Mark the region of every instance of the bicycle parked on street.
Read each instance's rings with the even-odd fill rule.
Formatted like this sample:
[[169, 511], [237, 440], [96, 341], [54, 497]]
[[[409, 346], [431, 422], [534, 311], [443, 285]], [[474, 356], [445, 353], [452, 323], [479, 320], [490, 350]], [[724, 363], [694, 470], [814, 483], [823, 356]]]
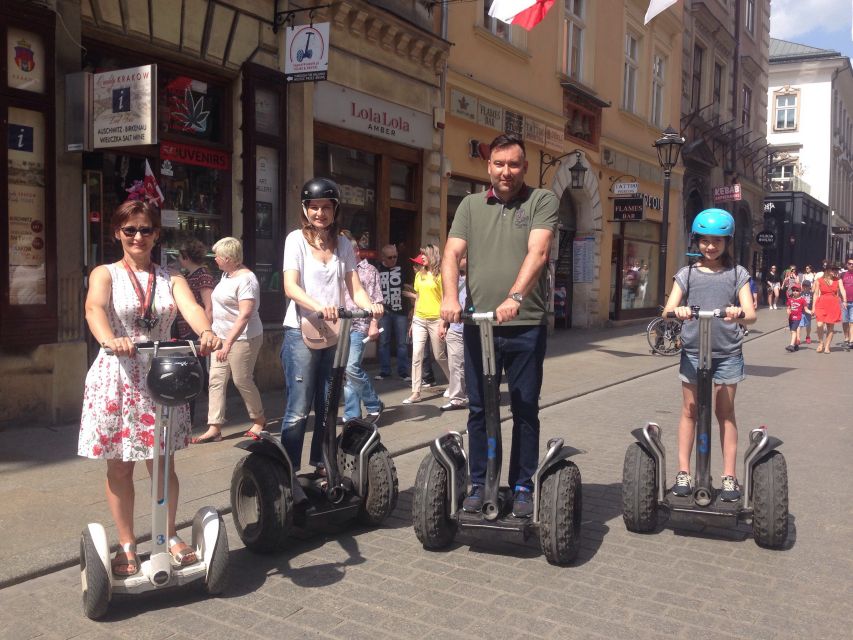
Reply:
[[647, 338], [652, 354], [657, 354], [667, 356], [679, 355], [682, 349], [681, 332], [682, 324], [680, 320], [665, 318], [659, 316], [652, 319], [647, 326], [646, 331]]

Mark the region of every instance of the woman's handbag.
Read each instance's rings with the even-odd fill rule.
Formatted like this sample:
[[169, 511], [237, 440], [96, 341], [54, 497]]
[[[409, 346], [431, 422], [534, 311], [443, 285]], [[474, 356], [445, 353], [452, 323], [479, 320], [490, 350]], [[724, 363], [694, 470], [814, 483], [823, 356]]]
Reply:
[[301, 331], [303, 341], [309, 349], [323, 349], [334, 346], [338, 343], [340, 324], [337, 320], [333, 322], [327, 321], [318, 316], [315, 312], [308, 316], [302, 315], [300, 319]]

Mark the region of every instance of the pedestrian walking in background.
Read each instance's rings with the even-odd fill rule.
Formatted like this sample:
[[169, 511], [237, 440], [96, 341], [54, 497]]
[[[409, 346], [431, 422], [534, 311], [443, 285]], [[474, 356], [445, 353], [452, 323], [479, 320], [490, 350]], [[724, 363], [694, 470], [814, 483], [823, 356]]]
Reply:
[[781, 282], [778, 274], [776, 265], [772, 265], [769, 270], [765, 278], [765, 283], [767, 294], [768, 309], [777, 309], [780, 293], [780, 288]]
[[[458, 266], [463, 255], [467, 255], [467, 296], [464, 308], [483, 312], [494, 311], [497, 324], [493, 329], [497, 385], [506, 371], [513, 424], [508, 479], [514, 490], [512, 512], [518, 518], [530, 517], [533, 513], [532, 478], [538, 466], [540, 421], [539, 404], [547, 339], [547, 304], [545, 299], [548, 256], [557, 226], [559, 202], [551, 190], [529, 188], [524, 182], [528, 166], [523, 139], [511, 134], [502, 134], [491, 142], [488, 165], [491, 188], [487, 191], [466, 196], [458, 206], [446, 245], [442, 271], [445, 287], [442, 302], [442, 320], [452, 323], [459, 322], [462, 309], [458, 295]], [[486, 435], [485, 394], [480, 331], [474, 324], [465, 324], [463, 331], [466, 379], [469, 402], [468, 431], [471, 490], [463, 502], [463, 509], [470, 512], [481, 512], [489, 447]]]
[[[378, 318], [359, 318], [352, 321], [350, 346], [346, 370], [346, 380], [344, 388], [344, 421], [362, 417], [361, 407], [363, 403], [367, 413], [367, 419], [372, 422], [378, 421], [384, 407], [377, 394], [369, 377], [363, 368], [362, 363], [366, 341], [376, 341], [380, 335]], [[384, 299], [377, 269], [364, 258], [356, 266], [356, 271], [363, 288], [373, 303], [382, 304]], [[342, 235], [350, 240], [354, 254], [358, 255], [359, 247], [358, 243], [348, 230], [343, 230]], [[351, 311], [360, 311], [345, 288], [345, 307]]]
[[[215, 282], [205, 263], [207, 255], [207, 247], [200, 241], [194, 238], [183, 242], [179, 250], [179, 262], [181, 269], [186, 273], [185, 278], [198, 304], [204, 308], [208, 322], [212, 324], [212, 292], [215, 286]], [[179, 313], [176, 320], [177, 338], [184, 340], [195, 340], [199, 338]], [[207, 357], [198, 357], [205, 377], [205, 388], [207, 388], [207, 378], [208, 374]], [[194, 423], [196, 399], [194, 398], [190, 403], [190, 409], [191, 423]]]
[[215, 352], [211, 359], [209, 388], [208, 429], [202, 436], [193, 439], [193, 445], [221, 441], [221, 430], [226, 418], [226, 396], [228, 381], [232, 379], [247, 409], [252, 424], [245, 436], [257, 438], [265, 427], [266, 421], [260, 394], [254, 380], [254, 369], [263, 341], [263, 327], [259, 316], [260, 298], [260, 286], [256, 275], [242, 263], [243, 255], [242, 244], [237, 238], [227, 237], [219, 240], [213, 246], [216, 262], [223, 275], [212, 293], [213, 309], [213, 331], [222, 341], [222, 348]]
[[440, 310], [443, 290], [441, 272], [441, 256], [437, 247], [428, 243], [417, 257], [410, 259], [420, 268], [415, 276], [414, 289], [416, 296], [411, 331], [413, 349], [412, 364], [412, 394], [402, 402], [409, 405], [421, 401], [421, 390], [423, 383], [422, 370], [425, 345], [429, 339], [434, 359], [449, 380], [449, 373], [445, 343], [439, 335], [441, 326]]
[[[441, 411], [459, 410], [467, 407], [468, 401], [464, 365], [464, 355], [463, 322], [443, 324], [442, 329], [447, 349], [448, 359], [448, 367], [450, 372], [448, 389], [446, 395], [449, 401], [440, 407]], [[465, 284], [467, 264], [467, 259], [464, 255], [460, 260], [458, 281], [457, 283], [459, 304], [464, 310], [467, 293]]]
[[[748, 283], [749, 274], [743, 267], [735, 265], [729, 251], [735, 231], [735, 219], [725, 210], [713, 208], [700, 212], [693, 221], [692, 232], [702, 256], [695, 264], [680, 269], [674, 278], [672, 290], [663, 313], [663, 318], [672, 310], [683, 323], [681, 335], [683, 347], [679, 375], [682, 382], [682, 407], [678, 433], [678, 450], [679, 470], [671, 491], [676, 497], [692, 495], [692, 479], [689, 472], [696, 427], [698, 364], [698, 322], [692, 320], [692, 307], [697, 306], [704, 310], [725, 309], [725, 317], [713, 321], [711, 333], [712, 378], [714, 385], [714, 410], [719, 424], [723, 459], [723, 470], [720, 500], [734, 503], [740, 499], [740, 489], [736, 476], [737, 450], [737, 425], [735, 415], [735, 398], [738, 384], [745, 378], [741, 333], [737, 323], [747, 326], [755, 322], [756, 316]], [[742, 311], [745, 317], [737, 319]]]
[[815, 274], [811, 265], [808, 264], [804, 266], [802, 275], [801, 276], [801, 285], [808, 281], [812, 286], [815, 279]]
[[814, 293], [814, 317], [818, 324], [819, 347], [815, 350], [819, 353], [829, 353], [834, 331], [834, 324], [841, 321], [841, 305], [847, 303], [846, 295], [839, 278], [837, 265], [828, 264], [825, 268], [821, 277], [816, 280], [816, 287]]
[[805, 344], [811, 344], [811, 329], [813, 313], [813, 302], [812, 281], [803, 279], [802, 288], [802, 297], [806, 300], [804, 311], [801, 320], [800, 327], [805, 329]]
[[802, 319], [808, 304], [807, 300], [801, 296], [802, 291], [800, 284], [791, 284], [786, 304], [788, 315], [789, 330], [791, 331], [790, 343], [786, 349], [791, 352], [799, 350], [800, 338], [800, 327]]
[[791, 265], [786, 271], [783, 278], [782, 289], [785, 295], [785, 302], [787, 306], [787, 300], [790, 296], [791, 288], [795, 285], [801, 285], [801, 280], [795, 265]]
[[844, 343], [847, 350], [853, 349], [853, 256], [848, 256], [846, 263], [846, 269], [842, 271], [840, 277], [841, 285], [844, 290], [845, 302], [842, 307], [842, 323]]
[[408, 352], [409, 305], [403, 293], [404, 285], [404, 276], [402, 267], [398, 264], [399, 256], [397, 247], [393, 244], [388, 244], [381, 249], [381, 260], [378, 271], [385, 312], [380, 321], [381, 332], [379, 337], [378, 354], [380, 370], [375, 379], [381, 380], [392, 376], [391, 358], [392, 344], [396, 347], [396, 369], [399, 377], [408, 382], [410, 380], [411, 364]]

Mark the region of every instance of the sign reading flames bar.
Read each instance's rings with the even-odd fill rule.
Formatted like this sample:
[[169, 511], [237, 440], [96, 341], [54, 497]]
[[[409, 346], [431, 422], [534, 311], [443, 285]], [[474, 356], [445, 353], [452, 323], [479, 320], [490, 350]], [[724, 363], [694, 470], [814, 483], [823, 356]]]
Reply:
[[614, 200], [614, 221], [636, 221], [644, 219], [644, 197], [635, 197], [633, 198], [618, 198]]
[[730, 185], [717, 187], [713, 188], [713, 195], [714, 203], [718, 203], [734, 201], [741, 201], [741, 185], [739, 184]]
[[93, 112], [94, 148], [102, 148], [157, 144], [156, 106], [157, 68], [155, 64], [94, 74], [93, 87]]

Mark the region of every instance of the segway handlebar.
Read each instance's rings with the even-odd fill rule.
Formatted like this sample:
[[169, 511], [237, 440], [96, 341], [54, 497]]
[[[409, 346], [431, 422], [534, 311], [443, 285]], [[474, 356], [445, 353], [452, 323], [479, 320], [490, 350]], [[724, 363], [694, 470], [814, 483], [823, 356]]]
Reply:
[[[356, 311], [352, 311], [342, 307], [339, 307], [337, 311], [338, 318], [343, 319], [354, 319], [369, 318], [373, 317], [372, 311], [363, 309]], [[323, 319], [324, 315], [322, 311], [319, 311], [314, 314], [315, 319]]]
[[[692, 307], [692, 318], [697, 319], [702, 317], [715, 318], [726, 318], [725, 310], [717, 309], [710, 311], [703, 311], [698, 307]], [[671, 311], [666, 313], [666, 318], [677, 318], [675, 312]], [[745, 312], [741, 311], [737, 318], [741, 319], [745, 317]]]
[[493, 311], [488, 312], [464, 312], [460, 315], [462, 320], [494, 320], [495, 315]]
[[[134, 348], [141, 353], [153, 353], [156, 349], [159, 354], [184, 354], [191, 353], [195, 354], [200, 348], [200, 343], [190, 340], [176, 340], [165, 341], [147, 341], [134, 343]], [[103, 347], [105, 354], [111, 356], [116, 354], [110, 348]]]

